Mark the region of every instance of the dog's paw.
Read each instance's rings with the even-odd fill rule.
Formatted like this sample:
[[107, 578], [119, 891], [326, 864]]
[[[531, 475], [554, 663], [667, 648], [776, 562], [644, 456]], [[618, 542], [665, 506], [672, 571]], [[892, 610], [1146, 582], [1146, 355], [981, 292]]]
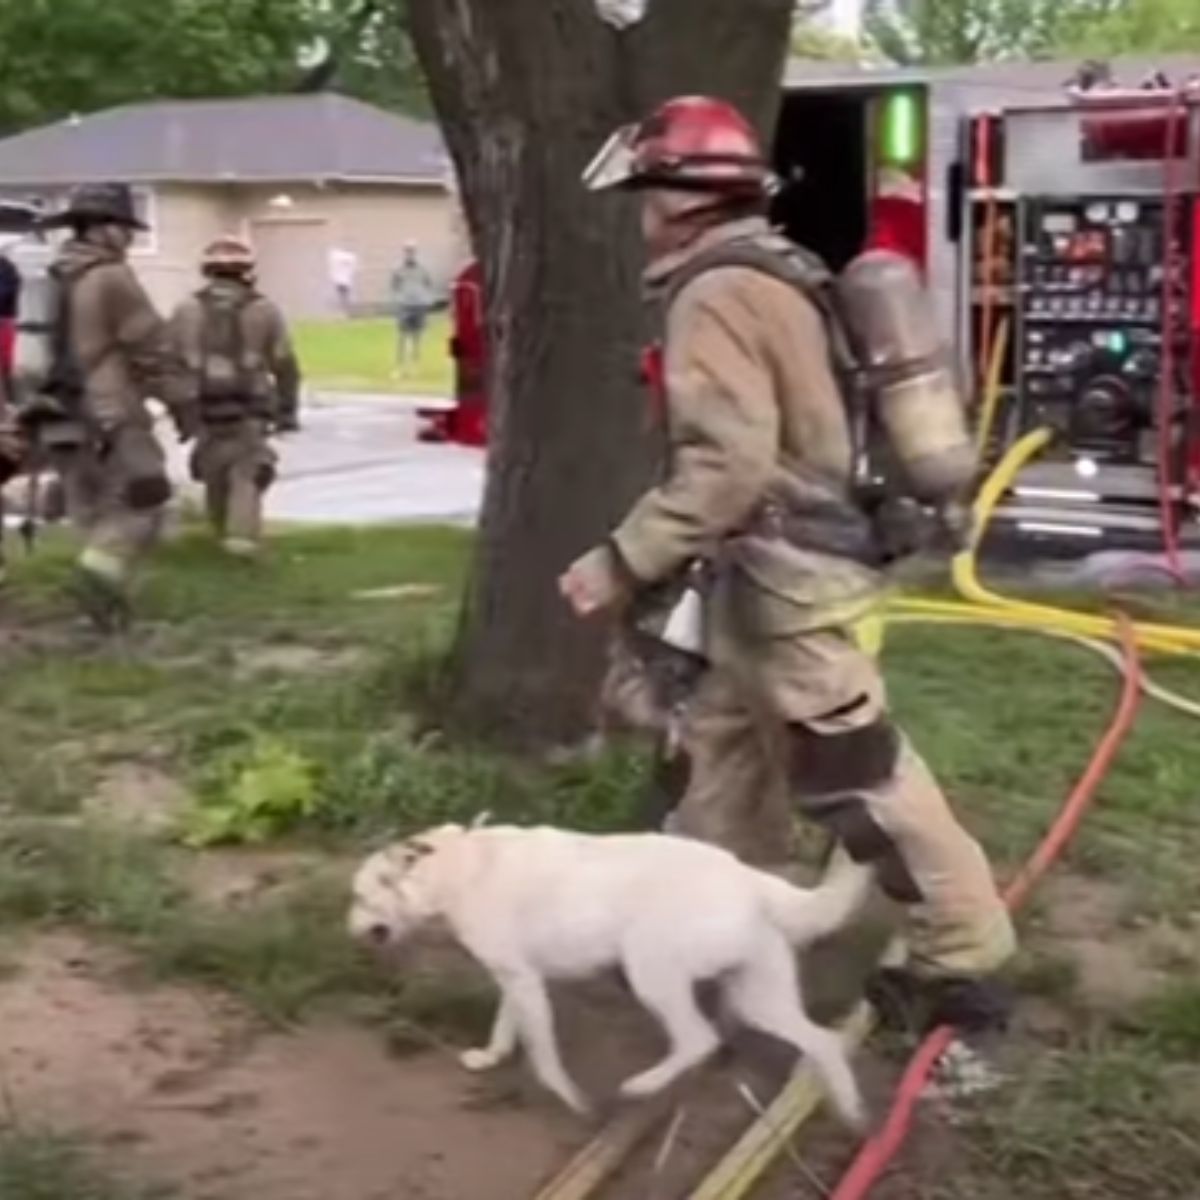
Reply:
[[468, 1049], [461, 1054], [459, 1060], [462, 1067], [470, 1073], [484, 1073], [494, 1069], [500, 1065], [501, 1059], [487, 1049]]

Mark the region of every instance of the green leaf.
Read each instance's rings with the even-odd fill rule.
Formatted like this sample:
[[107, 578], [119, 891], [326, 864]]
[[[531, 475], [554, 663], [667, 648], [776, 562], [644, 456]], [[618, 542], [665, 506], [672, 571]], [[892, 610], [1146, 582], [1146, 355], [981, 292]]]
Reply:
[[197, 804], [185, 815], [185, 844], [198, 848], [228, 842], [263, 843], [316, 812], [318, 800], [317, 770], [314, 764], [279, 738], [259, 737], [215, 760], [202, 781]]

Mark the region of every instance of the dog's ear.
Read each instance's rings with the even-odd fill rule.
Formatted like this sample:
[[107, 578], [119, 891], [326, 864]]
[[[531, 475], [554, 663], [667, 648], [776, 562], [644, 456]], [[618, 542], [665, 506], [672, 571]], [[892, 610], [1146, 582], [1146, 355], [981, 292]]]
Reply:
[[469, 827], [469, 831], [475, 831], [485, 827], [491, 820], [492, 815], [490, 811], [484, 811], [476, 815]]

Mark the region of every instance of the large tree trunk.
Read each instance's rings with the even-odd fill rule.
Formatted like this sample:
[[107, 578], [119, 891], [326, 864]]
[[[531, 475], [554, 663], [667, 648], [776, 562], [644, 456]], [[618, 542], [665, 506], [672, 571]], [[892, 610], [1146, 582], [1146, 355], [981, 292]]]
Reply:
[[575, 622], [559, 598], [555, 579], [568, 562], [602, 538], [649, 476], [646, 404], [637, 383], [638, 352], [645, 332], [638, 280], [641, 264], [634, 206], [626, 199], [586, 194], [579, 174], [609, 132], [671, 95], [692, 92], [721, 95], [737, 102], [767, 127], [774, 117], [794, 0], [650, 0], [645, 20], [621, 33], [602, 22], [591, 0], [408, 0], [411, 34], [458, 172], [472, 236], [483, 267], [490, 342], [490, 452], [480, 539], [460, 636], [455, 708], [476, 727], [531, 742], [575, 739], [590, 724], [605, 630]]

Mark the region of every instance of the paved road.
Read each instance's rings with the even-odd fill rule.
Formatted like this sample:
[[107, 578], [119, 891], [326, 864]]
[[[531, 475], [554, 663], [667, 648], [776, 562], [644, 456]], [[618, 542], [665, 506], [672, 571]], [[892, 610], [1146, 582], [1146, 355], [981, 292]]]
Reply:
[[[277, 441], [281, 462], [280, 478], [268, 494], [267, 515], [273, 521], [355, 524], [407, 521], [444, 521], [473, 524], [478, 512], [484, 482], [484, 457], [482, 451], [460, 447], [420, 444], [416, 439], [416, 399], [390, 396], [322, 396], [304, 409], [302, 432]], [[186, 478], [186, 448], [178, 448], [164, 430], [164, 442], [170, 446], [171, 473], [181, 482]]]

